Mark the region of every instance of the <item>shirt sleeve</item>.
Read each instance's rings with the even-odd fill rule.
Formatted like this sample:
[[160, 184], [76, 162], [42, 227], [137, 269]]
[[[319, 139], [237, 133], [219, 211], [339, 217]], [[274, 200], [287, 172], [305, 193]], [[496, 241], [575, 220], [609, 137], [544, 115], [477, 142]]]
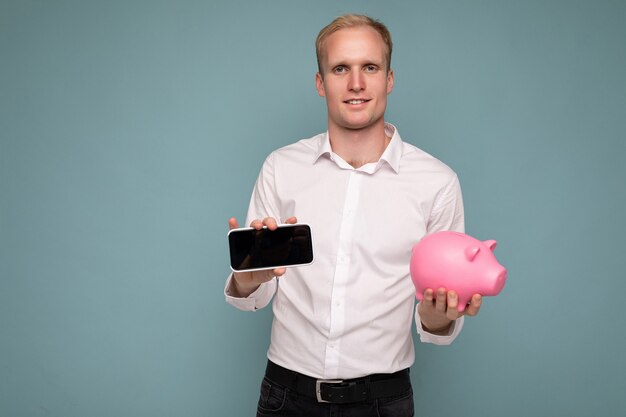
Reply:
[[263, 219], [267, 217], [274, 217], [280, 224], [281, 220], [280, 205], [276, 186], [274, 170], [274, 155], [272, 152], [265, 161], [255, 184], [250, 201], [247, 214], [246, 225], [249, 225], [252, 220], [259, 219]]
[[437, 335], [430, 333], [423, 329], [418, 309], [416, 306], [415, 313], [415, 321], [418, 334], [422, 343], [430, 343], [438, 345], [449, 345], [456, 339], [463, 327], [465, 317], [463, 316], [453, 321], [447, 335]]
[[438, 196], [434, 203], [427, 227], [427, 234], [434, 233], [440, 231], [449, 230], [464, 233], [465, 228], [464, 223], [464, 210], [462, 194], [460, 184], [456, 173]]
[[[271, 153], [265, 161], [255, 184], [250, 201], [245, 225], [247, 226], [255, 219], [263, 219], [267, 217], [274, 217], [279, 223], [281, 220], [277, 195], [275, 188], [273, 158]], [[224, 292], [226, 302], [241, 310], [248, 311], [255, 311], [268, 305], [277, 289], [277, 281], [276, 277], [269, 281], [260, 285], [258, 289], [247, 297], [243, 298], [233, 296], [229, 291], [233, 277], [231, 273], [226, 281]]]
[[227, 280], [224, 291], [226, 302], [243, 311], [255, 311], [268, 305], [272, 298], [276, 290], [277, 283], [275, 276], [271, 281], [261, 284], [258, 289], [247, 297], [243, 298], [239, 297], [233, 297], [229, 290], [233, 278], [231, 273]]
[[[465, 228], [464, 223], [464, 209], [461, 188], [458, 178], [455, 174], [435, 201], [427, 229], [427, 234], [448, 230], [464, 233]], [[448, 335], [435, 335], [423, 329], [417, 306], [415, 313], [415, 319], [417, 331], [420, 337], [420, 341], [424, 343], [431, 343], [439, 345], [448, 345], [452, 343], [459, 334], [463, 326], [465, 317], [461, 317], [455, 320], [451, 325]]]

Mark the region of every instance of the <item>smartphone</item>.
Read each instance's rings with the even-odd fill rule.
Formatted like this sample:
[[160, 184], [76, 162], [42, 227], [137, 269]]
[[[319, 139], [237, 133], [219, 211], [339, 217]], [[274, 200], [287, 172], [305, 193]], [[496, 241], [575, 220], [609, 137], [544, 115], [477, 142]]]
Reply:
[[276, 230], [272, 231], [265, 227], [259, 230], [252, 228], [241, 228], [229, 230], [228, 236], [230, 255], [230, 267], [234, 272], [252, 271], [282, 267], [299, 266], [311, 264], [313, 260], [313, 249], [310, 225], [304, 224], [281, 224]]

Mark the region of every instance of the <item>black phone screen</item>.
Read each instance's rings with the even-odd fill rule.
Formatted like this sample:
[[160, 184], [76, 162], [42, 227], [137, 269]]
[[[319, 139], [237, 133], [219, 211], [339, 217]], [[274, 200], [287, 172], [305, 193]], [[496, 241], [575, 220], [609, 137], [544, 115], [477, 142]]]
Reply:
[[274, 231], [264, 228], [260, 230], [246, 229], [233, 230], [228, 234], [229, 243], [231, 268], [236, 271], [242, 271], [308, 264], [313, 261], [313, 254], [311, 233], [310, 226], [303, 224], [281, 225]]

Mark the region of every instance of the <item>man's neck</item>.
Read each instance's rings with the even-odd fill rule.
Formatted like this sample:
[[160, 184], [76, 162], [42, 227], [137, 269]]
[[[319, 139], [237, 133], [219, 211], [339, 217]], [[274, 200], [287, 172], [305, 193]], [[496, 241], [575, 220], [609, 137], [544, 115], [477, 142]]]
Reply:
[[346, 129], [333, 125], [329, 125], [329, 137], [332, 150], [343, 159], [356, 169], [366, 164], [378, 161], [392, 138], [386, 136], [384, 122], [381, 122], [363, 129], [354, 130]]

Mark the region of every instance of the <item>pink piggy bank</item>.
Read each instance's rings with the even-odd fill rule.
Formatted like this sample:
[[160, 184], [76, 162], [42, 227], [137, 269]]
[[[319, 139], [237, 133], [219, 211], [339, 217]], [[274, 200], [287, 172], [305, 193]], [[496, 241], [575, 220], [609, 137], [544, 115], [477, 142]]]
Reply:
[[410, 263], [410, 269], [411, 277], [416, 289], [416, 296], [418, 300], [422, 300], [425, 289], [430, 288], [436, 291], [440, 287], [456, 291], [459, 299], [458, 310], [462, 311], [470, 300], [473, 294], [478, 294], [491, 296], [496, 295], [501, 291], [505, 283], [507, 275], [506, 269], [499, 264], [493, 253], [496, 246], [496, 240], [488, 240], [483, 242], [465, 234], [451, 231], [442, 231], [426, 236], [414, 246]]

